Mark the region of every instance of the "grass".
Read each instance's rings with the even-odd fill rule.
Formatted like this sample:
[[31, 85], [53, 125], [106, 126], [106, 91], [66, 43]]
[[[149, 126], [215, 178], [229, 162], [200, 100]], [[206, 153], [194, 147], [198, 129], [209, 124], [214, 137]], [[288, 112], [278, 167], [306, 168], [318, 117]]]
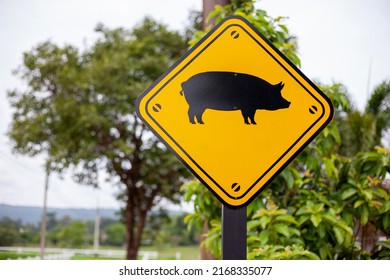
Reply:
[[[199, 248], [197, 245], [193, 246], [176, 246], [176, 247], [165, 245], [167, 246], [149, 246], [141, 247], [139, 251], [157, 251], [159, 260], [176, 260], [176, 253], [179, 252], [180, 254], [180, 259], [185, 260], [199, 260]], [[15, 259], [21, 258], [34, 257], [39, 255], [39, 253], [29, 252], [3, 251], [0, 251], [0, 260]], [[70, 259], [75, 260], [123, 260], [123, 258], [119, 258], [106, 256], [100, 256], [90, 255], [76, 254]]]
[[[180, 251], [180, 259], [185, 260], [195, 260], [199, 259], [199, 246], [181, 246], [173, 247], [165, 246], [161, 247], [151, 246], [141, 247], [140, 251], [158, 251], [158, 260], [176, 260], [176, 253]], [[75, 260], [123, 260], [123, 258], [119, 258], [103, 256], [85, 255], [77, 254], [70, 259]]]
[[156, 251], [160, 254], [158, 259], [163, 260], [172, 260], [176, 259], [176, 252], [180, 252], [181, 257], [180, 258], [180, 259], [185, 260], [198, 260], [199, 258], [199, 248], [196, 244], [195, 246], [179, 246], [175, 247], [167, 246], [157, 247], [155, 246], [141, 247], [140, 251]]
[[70, 259], [72, 260], [123, 260], [123, 258], [114, 258], [98, 256], [85, 255], [79, 254], [77, 254]]
[[39, 253], [27, 252], [6, 251], [5, 251], [0, 251], [0, 260], [16, 259], [20, 258], [35, 257], [39, 255]]

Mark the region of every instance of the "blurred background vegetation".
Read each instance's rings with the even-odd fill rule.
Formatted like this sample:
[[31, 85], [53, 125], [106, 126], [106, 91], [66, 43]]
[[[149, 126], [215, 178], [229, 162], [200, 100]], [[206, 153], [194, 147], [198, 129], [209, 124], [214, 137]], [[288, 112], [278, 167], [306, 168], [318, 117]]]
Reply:
[[[189, 213], [179, 212], [175, 212], [167, 213], [161, 212], [159, 213], [151, 213], [148, 217], [143, 235], [143, 239], [141, 246], [141, 251], [153, 251], [157, 252], [159, 258], [176, 258], [176, 255], [179, 251], [181, 259], [195, 259], [199, 258], [199, 234], [195, 228], [191, 230], [187, 230], [187, 226], [184, 222], [184, 217]], [[49, 211], [47, 216], [47, 247], [52, 248], [88, 249], [92, 252], [90, 256], [83, 256], [79, 254], [76, 258], [98, 258], [98, 256], [94, 256], [94, 238], [95, 220], [81, 220], [72, 218], [66, 215], [58, 218], [55, 213]], [[17, 248], [31, 248], [38, 247], [40, 240], [40, 223], [28, 223], [4, 217], [0, 221], [0, 247], [15, 247], [15, 251], [0, 251], [0, 259], [8, 259], [38, 256], [40, 252], [20, 252], [22, 249], [17, 254]], [[126, 229], [124, 224], [122, 218], [110, 218], [102, 217], [100, 220], [100, 243], [99, 250], [121, 250], [123, 255], [117, 259], [123, 259], [125, 256], [125, 239]], [[108, 257], [100, 257], [104, 259]]]

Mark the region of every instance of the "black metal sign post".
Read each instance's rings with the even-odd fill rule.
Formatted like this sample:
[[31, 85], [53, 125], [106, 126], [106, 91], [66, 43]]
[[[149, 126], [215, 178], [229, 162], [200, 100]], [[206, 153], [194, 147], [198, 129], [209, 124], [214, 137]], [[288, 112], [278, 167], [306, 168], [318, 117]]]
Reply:
[[247, 208], [245, 207], [234, 209], [228, 207], [222, 204], [222, 260], [246, 260], [247, 254], [246, 250], [247, 240]]

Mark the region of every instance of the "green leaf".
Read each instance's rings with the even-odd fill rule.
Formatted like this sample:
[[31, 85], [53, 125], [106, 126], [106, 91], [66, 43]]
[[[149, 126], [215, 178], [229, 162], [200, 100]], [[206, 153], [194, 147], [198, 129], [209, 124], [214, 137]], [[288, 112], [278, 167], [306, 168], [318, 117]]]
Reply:
[[286, 26], [281, 24], [279, 24], [279, 26], [287, 35], [289, 32]]
[[338, 171], [334, 164], [332, 160], [328, 158], [325, 158], [324, 157], [323, 162], [325, 166], [326, 173], [328, 174], [329, 178], [334, 179], [336, 179], [338, 176]]
[[317, 226], [321, 223], [322, 219], [322, 215], [320, 214], [315, 214], [311, 215], [310, 219], [312, 223], [314, 226], [315, 227], [319, 227]]
[[289, 228], [289, 230], [292, 235], [301, 236], [301, 231], [297, 230], [299, 229], [293, 228]]
[[367, 224], [369, 216], [369, 212], [368, 207], [366, 204], [363, 204], [360, 208], [360, 216], [361, 214], [360, 221], [362, 225], [363, 225]]
[[299, 217], [298, 221], [298, 225], [300, 226], [304, 224], [304, 223], [310, 219], [310, 216], [308, 215], [303, 215]]
[[388, 200], [384, 202], [381, 207], [380, 212], [382, 213], [389, 212], [390, 210], [390, 200]]
[[319, 250], [320, 257], [322, 260], [326, 260], [329, 252], [329, 250], [327, 246], [321, 246]]
[[324, 203], [318, 203], [320, 204], [316, 204], [313, 208], [314, 213], [318, 213], [322, 211], [324, 207]]
[[356, 193], [357, 191], [357, 190], [353, 188], [348, 188], [350, 189], [344, 190], [341, 194], [341, 199], [344, 200], [350, 197]]
[[287, 186], [290, 190], [294, 185], [294, 180], [295, 182], [293, 174], [290, 170], [291, 169], [286, 169], [281, 173], [283, 174], [281, 174], [286, 181], [287, 185]]
[[289, 215], [279, 215], [281, 216], [277, 216], [275, 220], [289, 223], [293, 224], [297, 224], [297, 222], [293, 216]]
[[284, 224], [278, 223], [279, 224], [275, 224], [274, 226], [277, 232], [287, 237], [288, 239], [290, 236], [290, 234], [288, 226]]
[[302, 254], [311, 260], [320, 260], [319, 256], [314, 253], [309, 251], [306, 251]]
[[376, 245], [384, 247], [388, 249], [390, 249], [390, 242], [388, 241], [380, 241], [376, 242]]
[[268, 230], [264, 230], [259, 234], [260, 242], [260, 246], [263, 246], [267, 244], [269, 239], [270, 233]]
[[364, 189], [366, 190], [362, 190], [364, 191], [362, 192], [366, 199], [366, 201], [371, 201], [373, 197], [373, 194], [371, 190], [369, 189]]
[[334, 233], [338, 244], [341, 245], [343, 243], [344, 239], [343, 233], [341, 229], [337, 227], [333, 227], [333, 229], [332, 229]]
[[184, 223], [188, 223], [188, 222], [193, 216], [193, 214], [187, 214], [184, 218]]
[[336, 129], [333, 129], [331, 130], [331, 134], [334, 138], [336, 142], [337, 143], [341, 143], [341, 136], [339, 130], [335, 128]]
[[390, 213], [386, 213], [383, 217], [382, 220], [382, 224], [384, 229], [386, 230], [390, 229]]
[[351, 213], [344, 211], [341, 214], [342, 218], [347, 224], [351, 224], [351, 226], [354, 222], [354, 215]]
[[248, 231], [252, 230], [257, 227], [261, 225], [261, 221], [259, 220], [251, 220], [247, 222], [247, 229]]
[[206, 205], [211, 205], [212, 204], [211, 197], [207, 195], [206, 195], [204, 196], [203, 197], [203, 198], [205, 202]]
[[253, 260], [257, 257], [258, 253], [257, 251], [254, 251], [250, 252], [247, 254], [248, 260]]
[[236, 16], [240, 16], [246, 18], [247, 16], [248, 15], [243, 12], [239, 11], [238, 11], [234, 13]]
[[366, 202], [363, 200], [357, 200], [354, 204], [354, 206], [352, 207], [357, 208], [364, 203]]
[[260, 240], [259, 236], [257, 235], [251, 235], [247, 237], [247, 241], [249, 245], [250, 242], [251, 244], [254, 243], [261, 241]]
[[386, 191], [382, 188], [373, 188], [375, 189], [371, 189], [371, 190], [376, 196], [385, 198], [389, 196]]
[[264, 216], [260, 218], [260, 224], [263, 229], [265, 229], [270, 221], [271, 221], [271, 218], [268, 216]]
[[[218, 15], [219, 13], [220, 15], [220, 10], [217, 10], [217, 9], [213, 11], [209, 13], [209, 14], [206, 19], [206, 23], [207, 22], [211, 19]], [[217, 7], [218, 6], [220, 5], [216, 5], [216, 9]]]
[[311, 156], [307, 158], [307, 163], [306, 161], [307, 167], [307, 169], [312, 170], [316, 170], [318, 166], [319, 162], [317, 159], [317, 158]]
[[338, 222], [336, 226], [344, 230], [346, 234], [348, 234], [352, 236], [353, 232], [353, 229], [347, 225], [344, 221], [338, 221]]
[[299, 208], [295, 215], [300, 216], [300, 215], [309, 213], [309, 212], [306, 206], [302, 206], [304, 207]]
[[320, 238], [324, 238], [326, 234], [326, 228], [324, 224], [320, 224], [317, 229], [318, 233]]

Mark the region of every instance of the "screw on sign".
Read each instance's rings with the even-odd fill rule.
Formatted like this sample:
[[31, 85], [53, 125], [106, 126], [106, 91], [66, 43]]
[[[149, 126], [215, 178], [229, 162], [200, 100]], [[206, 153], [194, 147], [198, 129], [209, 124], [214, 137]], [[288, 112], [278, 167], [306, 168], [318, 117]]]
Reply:
[[224, 205], [230, 208], [242, 209], [256, 197], [287, 165], [332, 119], [334, 110], [330, 100], [298, 69], [265, 38], [245, 20], [239, 17], [230, 17], [221, 22], [166, 72], [137, 99], [137, 112], [139, 117], [160, 139], [202, 182]]

